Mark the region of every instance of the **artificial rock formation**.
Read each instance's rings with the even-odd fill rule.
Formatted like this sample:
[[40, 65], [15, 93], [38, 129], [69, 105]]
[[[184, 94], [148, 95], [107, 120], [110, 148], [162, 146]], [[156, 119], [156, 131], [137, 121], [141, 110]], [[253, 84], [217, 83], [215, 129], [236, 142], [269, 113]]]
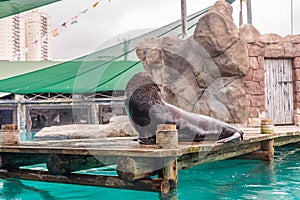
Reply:
[[243, 78], [246, 74], [248, 70], [248, 57], [247, 44], [244, 40], [240, 38], [239, 30], [234, 24], [231, 16], [232, 12], [232, 7], [226, 1], [217, 1], [211, 10], [200, 18], [193, 36], [184, 40], [169, 36], [160, 39], [152, 38], [143, 40], [137, 47], [137, 54], [143, 64], [145, 70], [151, 74], [154, 80], [159, 86], [166, 101], [171, 104], [190, 112], [207, 115], [229, 123], [244, 123], [247, 119], [245, 95], [245, 84]]

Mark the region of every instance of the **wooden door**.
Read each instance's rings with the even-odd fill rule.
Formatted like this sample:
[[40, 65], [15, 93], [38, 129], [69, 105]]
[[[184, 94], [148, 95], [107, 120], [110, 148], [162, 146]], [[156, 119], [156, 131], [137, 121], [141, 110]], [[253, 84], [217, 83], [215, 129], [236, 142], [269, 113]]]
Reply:
[[276, 124], [293, 124], [293, 96], [292, 63], [292, 59], [265, 59], [265, 89], [266, 101], [267, 117], [272, 118]]

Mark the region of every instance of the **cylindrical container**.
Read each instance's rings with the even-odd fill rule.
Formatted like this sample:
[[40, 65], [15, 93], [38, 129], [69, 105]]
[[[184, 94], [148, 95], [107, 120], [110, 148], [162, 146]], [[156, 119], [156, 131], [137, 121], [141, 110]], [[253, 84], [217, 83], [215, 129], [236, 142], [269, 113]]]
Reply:
[[1, 129], [1, 145], [18, 145], [20, 140], [19, 139], [19, 133], [18, 126], [15, 124], [11, 124], [7, 125], [2, 125]]
[[274, 123], [273, 119], [265, 118], [267, 119], [262, 119], [261, 122], [261, 134], [274, 134]]
[[156, 136], [156, 147], [159, 148], [177, 148], [178, 146], [178, 132], [176, 128], [176, 125], [168, 124], [159, 124], [157, 125]]

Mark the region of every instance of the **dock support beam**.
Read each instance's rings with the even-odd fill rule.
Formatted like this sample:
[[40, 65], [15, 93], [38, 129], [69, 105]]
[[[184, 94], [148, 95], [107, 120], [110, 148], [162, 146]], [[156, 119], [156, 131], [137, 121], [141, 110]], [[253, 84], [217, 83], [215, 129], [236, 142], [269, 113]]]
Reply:
[[160, 192], [161, 184], [163, 180], [158, 178], [156, 179], [146, 179], [135, 181], [125, 181], [119, 178], [120, 177], [110, 176], [97, 175], [79, 174], [59, 175], [52, 175], [47, 172], [35, 170], [15, 169], [10, 170], [0, 170], [0, 175], [3, 179], [3, 177], [10, 177], [23, 179], [27, 180], [31, 180], [47, 182], [52, 182], [69, 184], [73, 184], [93, 186], [97, 186], [113, 188], [124, 189], [136, 190], [145, 191]]
[[18, 153], [1, 153], [0, 156], [0, 169], [16, 169], [20, 167], [25, 166], [37, 164], [44, 163], [47, 157], [47, 155], [40, 154], [36, 154]]
[[260, 151], [253, 152], [239, 157], [237, 157], [243, 159], [258, 160], [269, 161], [273, 161], [274, 157], [274, 139], [269, 139], [271, 140], [262, 141], [261, 143], [261, 147]]
[[[105, 166], [105, 163], [101, 163], [102, 160], [97, 158], [93, 156], [89, 156], [69, 155], [60, 155], [52, 154], [48, 156], [46, 163], [48, 170], [51, 175], [63, 175], [70, 174], [71, 172], [83, 170], [92, 168]], [[112, 161], [113, 165], [115, 162]]]

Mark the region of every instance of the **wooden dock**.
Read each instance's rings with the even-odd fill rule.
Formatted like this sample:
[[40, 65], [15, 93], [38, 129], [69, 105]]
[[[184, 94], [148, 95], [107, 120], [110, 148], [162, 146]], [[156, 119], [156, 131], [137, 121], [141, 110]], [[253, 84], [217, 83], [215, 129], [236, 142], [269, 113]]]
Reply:
[[[194, 143], [179, 143], [177, 148], [158, 148], [154, 145], [144, 145], [140, 144], [132, 138], [113, 138], [49, 141], [31, 141], [21, 142], [17, 144], [2, 144], [0, 147], [0, 173], [1, 177], [16, 177], [21, 179], [87, 185], [159, 192], [166, 193], [177, 189], [178, 178], [177, 176], [178, 170], [184, 170], [200, 164], [236, 157], [246, 159], [258, 159], [268, 161], [273, 160], [274, 150], [274, 146], [280, 146], [288, 144], [300, 142], [300, 127], [292, 126], [286, 126], [282, 127], [275, 127], [275, 134], [260, 134], [260, 129], [256, 128], [244, 128], [244, 140], [223, 144], [210, 141], [206, 141]], [[81, 174], [73, 172], [85, 169], [104, 166], [107, 165], [117, 165], [116, 169], [118, 176], [110, 176]], [[21, 167], [40, 163], [46, 163], [48, 171], [42, 171], [19, 169]]]

